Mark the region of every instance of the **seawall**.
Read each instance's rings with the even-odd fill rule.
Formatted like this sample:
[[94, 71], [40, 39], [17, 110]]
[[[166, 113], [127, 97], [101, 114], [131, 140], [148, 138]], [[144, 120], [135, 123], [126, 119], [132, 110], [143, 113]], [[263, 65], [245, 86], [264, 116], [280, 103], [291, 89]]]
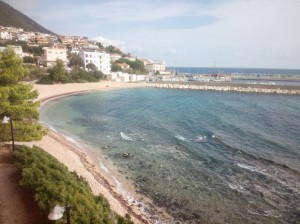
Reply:
[[279, 94], [300, 95], [300, 86], [293, 86], [273, 85], [269, 85], [247, 84], [243, 84], [221, 83], [207, 83], [203, 82], [201, 83], [181, 82], [183, 83], [177, 82], [172, 83], [170, 82], [157, 82], [153, 83], [147, 82], [143, 85], [147, 87], [157, 88], [180, 89], [198, 90], [217, 91], [227, 91], [251, 93], [256, 93]]

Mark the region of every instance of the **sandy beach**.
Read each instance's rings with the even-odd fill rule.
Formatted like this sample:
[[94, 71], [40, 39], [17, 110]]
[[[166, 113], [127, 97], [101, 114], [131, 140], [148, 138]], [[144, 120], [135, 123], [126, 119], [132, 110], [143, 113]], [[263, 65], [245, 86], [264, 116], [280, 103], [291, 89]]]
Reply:
[[[33, 144], [42, 148], [61, 162], [67, 166], [70, 171], [74, 171], [79, 175], [86, 179], [95, 195], [102, 194], [108, 199], [112, 209], [117, 213], [123, 216], [127, 213], [131, 215], [132, 219], [135, 223], [153, 223], [153, 211], [149, 213], [144, 211], [143, 207], [138, 204], [137, 205], [135, 200], [128, 200], [124, 194], [118, 190], [114, 183], [110, 180], [109, 175], [105, 174], [104, 170], [100, 168], [99, 161], [96, 160], [94, 156], [87, 151], [75, 144], [69, 141], [61, 134], [51, 130], [48, 133], [41, 141], [34, 142]], [[124, 88], [136, 88], [142, 86], [137, 83], [116, 83], [105, 81], [97, 83], [68, 84], [46, 85], [40, 85], [34, 84], [34, 89], [38, 90], [39, 94], [38, 100], [42, 101], [44, 103], [48, 101], [70, 95], [83, 93], [93, 91], [100, 91]], [[157, 211], [157, 213], [161, 213], [161, 211]]]

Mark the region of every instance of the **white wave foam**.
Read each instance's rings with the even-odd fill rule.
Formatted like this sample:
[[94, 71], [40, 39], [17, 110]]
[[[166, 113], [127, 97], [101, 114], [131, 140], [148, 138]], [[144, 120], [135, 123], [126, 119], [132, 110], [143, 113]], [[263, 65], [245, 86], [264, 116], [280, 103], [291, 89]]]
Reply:
[[113, 175], [112, 177], [115, 182], [116, 185], [116, 189], [119, 191], [123, 190], [122, 189], [122, 185]]
[[196, 139], [195, 141], [198, 142], [203, 142], [207, 140], [207, 137], [205, 136], [199, 135]]
[[147, 211], [146, 207], [147, 206], [140, 201], [135, 199], [133, 196], [129, 195], [125, 192], [123, 192], [123, 194], [127, 200], [128, 202], [137, 207], [138, 207], [141, 212], [146, 213], [146, 209]]
[[187, 139], [180, 135], [176, 135], [175, 138], [180, 139], [178, 140], [185, 141], [186, 143]]
[[231, 189], [241, 192], [245, 190], [243, 187], [244, 186], [238, 185], [236, 185], [231, 183], [227, 183], [227, 184]]
[[129, 141], [133, 141], [133, 139], [129, 136], [122, 132], [120, 132], [121, 137], [125, 140]]
[[273, 210], [268, 210], [270, 211], [265, 211], [265, 216], [273, 217], [277, 218], [281, 217], [280, 213], [279, 215], [277, 211]]
[[82, 144], [78, 143], [80, 142], [71, 137], [63, 134], [61, 134], [66, 140], [81, 148], [82, 146]]
[[261, 168], [248, 165], [241, 163], [237, 163], [237, 166], [247, 170], [251, 170], [250, 171], [259, 173], [264, 175], [268, 175], [267, 174], [264, 169], [261, 169]]
[[107, 167], [100, 161], [99, 164], [101, 169], [107, 173], [108, 175], [110, 173]]
[[256, 211], [252, 211], [249, 207], [248, 205], [246, 208], [246, 210], [251, 214], [262, 216], [273, 217], [277, 218], [281, 217], [280, 213], [279, 215], [277, 211], [273, 210], [264, 211], [260, 212]]

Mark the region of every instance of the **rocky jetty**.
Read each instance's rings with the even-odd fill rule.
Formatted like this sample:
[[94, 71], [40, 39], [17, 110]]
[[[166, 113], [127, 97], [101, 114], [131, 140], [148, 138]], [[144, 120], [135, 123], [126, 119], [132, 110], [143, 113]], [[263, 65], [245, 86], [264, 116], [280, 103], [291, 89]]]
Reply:
[[181, 89], [199, 90], [218, 91], [230, 91], [239, 92], [256, 93], [279, 94], [281, 94], [300, 95], [300, 87], [298, 86], [268, 85], [257, 85], [259, 84], [253, 85], [240, 84], [224, 83], [194, 83], [196, 84], [190, 83], [177, 83], [179, 82], [173, 83], [152, 83], [148, 82], [143, 85], [147, 87], [158, 88]]

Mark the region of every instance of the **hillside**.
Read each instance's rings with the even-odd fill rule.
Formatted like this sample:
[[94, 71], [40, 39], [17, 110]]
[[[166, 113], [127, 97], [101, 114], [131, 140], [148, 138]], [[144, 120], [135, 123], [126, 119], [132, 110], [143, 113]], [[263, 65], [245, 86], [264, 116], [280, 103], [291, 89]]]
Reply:
[[54, 33], [48, 30], [31, 19], [27, 16], [12, 7], [6, 3], [0, 0], [0, 25], [5, 26], [11, 26], [15, 27], [22, 28], [26, 31], [40, 32], [43, 33], [54, 34]]

